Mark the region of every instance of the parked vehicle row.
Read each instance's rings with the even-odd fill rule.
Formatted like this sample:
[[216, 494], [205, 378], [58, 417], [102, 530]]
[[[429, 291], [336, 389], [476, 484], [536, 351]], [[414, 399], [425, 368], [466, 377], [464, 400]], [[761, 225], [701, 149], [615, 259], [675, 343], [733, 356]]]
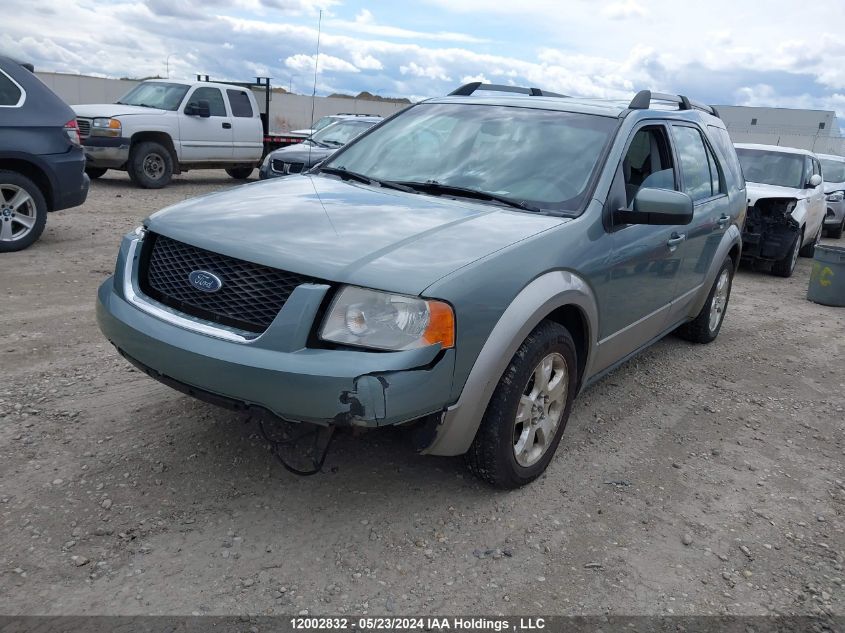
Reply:
[[[154, 214], [122, 241], [115, 274], [98, 289], [97, 316], [103, 333], [131, 363], [168, 385], [204, 400], [263, 416], [330, 430], [338, 426], [405, 426], [422, 452], [435, 455], [465, 455], [472, 472], [499, 487], [510, 488], [531, 482], [546, 469], [560, 441], [576, 394], [671, 331], [695, 343], [713, 342], [721, 329], [741, 252], [747, 193], [739, 162], [724, 125], [714, 109], [680, 96], [641, 92], [629, 103], [568, 98], [538, 90], [475, 84], [460, 87], [449, 96], [416, 104], [351, 141], [304, 176], [289, 176], [188, 201]], [[480, 90], [506, 92], [505, 96], [478, 96]]]

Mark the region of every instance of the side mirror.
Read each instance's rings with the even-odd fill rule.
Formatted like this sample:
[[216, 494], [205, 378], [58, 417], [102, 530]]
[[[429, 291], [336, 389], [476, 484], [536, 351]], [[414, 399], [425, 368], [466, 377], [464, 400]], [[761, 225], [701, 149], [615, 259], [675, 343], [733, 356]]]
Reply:
[[613, 213], [614, 224], [679, 225], [685, 225], [691, 223], [693, 218], [693, 201], [688, 194], [673, 190], [650, 188], [643, 188], [638, 191], [633, 201], [632, 209], [619, 209]]
[[814, 174], [810, 177], [809, 182], [809, 186], [814, 188], [822, 184], [822, 176], [818, 174]]
[[210, 106], [208, 100], [200, 100], [197, 102], [191, 102], [187, 104], [184, 111], [186, 115], [193, 116], [198, 116], [204, 118], [210, 117]]

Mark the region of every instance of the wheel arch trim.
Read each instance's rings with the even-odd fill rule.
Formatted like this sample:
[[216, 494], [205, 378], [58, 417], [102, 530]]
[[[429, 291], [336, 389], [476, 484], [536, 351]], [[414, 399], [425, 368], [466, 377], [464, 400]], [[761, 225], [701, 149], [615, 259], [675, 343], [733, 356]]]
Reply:
[[465, 453], [471, 445], [496, 386], [516, 351], [531, 331], [544, 319], [560, 308], [572, 306], [578, 309], [585, 326], [587, 356], [580, 382], [589, 375], [598, 325], [598, 309], [593, 291], [584, 279], [569, 271], [553, 271], [542, 275], [527, 285], [508, 306], [489, 335], [471, 370], [457, 402], [444, 412], [432, 443], [421, 451], [425, 454], [442, 455], [459, 455]]

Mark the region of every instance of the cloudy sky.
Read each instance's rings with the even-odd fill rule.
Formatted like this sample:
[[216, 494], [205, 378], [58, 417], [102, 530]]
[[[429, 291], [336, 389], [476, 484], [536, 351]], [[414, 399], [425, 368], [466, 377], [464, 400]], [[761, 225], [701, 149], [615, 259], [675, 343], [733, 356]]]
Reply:
[[713, 0], [681, 3], [674, 0], [421, 0], [415, 2], [393, 0], [2, 0], [3, 27], [0, 31], [0, 50], [34, 62], [38, 69], [119, 77], [165, 75], [169, 58], [170, 77], [189, 77], [199, 72], [220, 79], [248, 79], [256, 74], [273, 76], [275, 84], [310, 94], [313, 80], [318, 11], [323, 10], [318, 94], [367, 90], [380, 95], [419, 98], [443, 94], [459, 84], [474, 79], [539, 86], [573, 95], [623, 97], [642, 87], [684, 93], [707, 102], [833, 109], [845, 119], [845, 1], [825, 0], [808, 3], [791, 0]]

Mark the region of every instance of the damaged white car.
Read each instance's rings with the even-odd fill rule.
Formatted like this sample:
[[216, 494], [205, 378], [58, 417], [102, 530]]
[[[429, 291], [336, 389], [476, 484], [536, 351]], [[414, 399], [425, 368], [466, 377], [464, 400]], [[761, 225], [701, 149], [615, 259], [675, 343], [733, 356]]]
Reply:
[[817, 243], [821, 238], [826, 207], [823, 178], [819, 160], [811, 151], [777, 146], [750, 144], [736, 144], [735, 148], [747, 183], [748, 203], [747, 219], [743, 233], [742, 260], [759, 260], [771, 262], [771, 273], [784, 277], [792, 276], [799, 255], [812, 257]]

